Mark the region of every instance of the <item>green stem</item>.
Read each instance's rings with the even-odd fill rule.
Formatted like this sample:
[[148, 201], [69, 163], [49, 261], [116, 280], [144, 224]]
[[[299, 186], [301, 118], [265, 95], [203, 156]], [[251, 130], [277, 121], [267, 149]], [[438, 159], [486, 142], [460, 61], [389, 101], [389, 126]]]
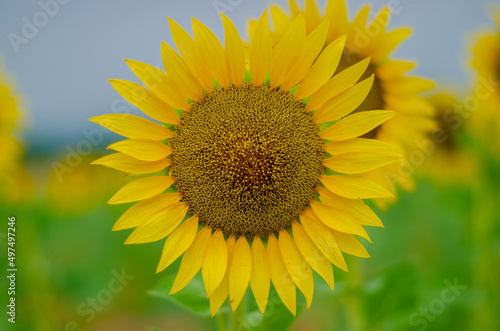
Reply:
[[225, 312], [220, 311], [216, 316], [216, 318], [218, 329], [220, 331], [228, 331], [228, 322], [227, 320], [228, 314]]
[[[473, 243], [476, 257], [472, 267], [473, 272], [472, 287], [478, 289], [482, 289], [485, 293], [487, 299], [489, 296], [487, 289], [493, 289], [496, 285], [496, 281], [491, 278], [491, 266], [495, 264], [495, 259], [491, 249], [493, 242], [492, 233], [494, 233], [495, 219], [495, 211], [498, 204], [498, 183], [491, 180], [489, 175], [491, 170], [487, 168], [482, 171], [476, 187], [474, 189], [473, 213], [474, 217], [472, 224]], [[491, 329], [494, 324], [495, 316], [490, 304], [490, 300], [486, 299], [480, 304], [476, 305], [473, 311], [473, 316], [471, 323], [481, 329]], [[488, 165], [488, 161], [483, 156], [483, 164]]]
[[359, 259], [352, 259], [349, 264], [349, 271], [348, 275], [349, 283], [349, 291], [348, 295], [346, 299], [347, 307], [347, 314], [349, 329], [352, 330], [364, 330], [364, 315], [362, 303], [360, 300], [361, 294], [362, 296], [361, 289], [360, 281], [361, 265]]
[[246, 294], [245, 294], [239, 305], [232, 315], [232, 331], [244, 331], [245, 329], [246, 307], [246, 301], [247, 297]]

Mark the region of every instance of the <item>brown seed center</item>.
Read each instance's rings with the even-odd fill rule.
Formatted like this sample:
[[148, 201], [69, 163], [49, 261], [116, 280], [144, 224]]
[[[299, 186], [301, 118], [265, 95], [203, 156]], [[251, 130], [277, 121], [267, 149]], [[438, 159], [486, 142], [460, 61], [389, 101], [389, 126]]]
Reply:
[[265, 237], [290, 225], [317, 194], [316, 188], [319, 183], [319, 177], [323, 172], [322, 160], [324, 156], [323, 142], [319, 135], [319, 128], [312, 120], [311, 114], [305, 110], [304, 104], [295, 100], [291, 93], [263, 86], [256, 87], [250, 84], [244, 84], [239, 87], [232, 86], [228, 89], [217, 89], [198, 102], [191, 105], [191, 111], [184, 113], [170, 144], [173, 149], [171, 171], [176, 180], [175, 185], [189, 206], [192, 213], [198, 214], [200, 222], [215, 229], [221, 229], [225, 235], [246, 236], [250, 238], [257, 235]]

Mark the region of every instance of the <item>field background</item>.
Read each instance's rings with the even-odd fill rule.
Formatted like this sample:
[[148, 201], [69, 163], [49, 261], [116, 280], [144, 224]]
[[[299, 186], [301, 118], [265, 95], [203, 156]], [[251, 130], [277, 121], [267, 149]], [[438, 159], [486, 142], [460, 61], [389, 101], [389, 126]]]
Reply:
[[[19, 1], [0, 4], [0, 53], [5, 71], [11, 73], [24, 102], [23, 129], [17, 134], [26, 151], [25, 162], [33, 184], [22, 184], [27, 196], [23, 203], [0, 203], [0, 260], [5, 264], [7, 217], [16, 216], [17, 308], [16, 326], [7, 323], [5, 313], [0, 319], [0, 330], [58, 331], [63, 330], [143, 330], [147, 331], [216, 330], [216, 320], [209, 317], [208, 302], [203, 296], [199, 275], [187, 289], [172, 297], [166, 296], [168, 285], [178, 267], [179, 261], [160, 274], [155, 274], [163, 243], [123, 246], [130, 231], [111, 232], [113, 224], [128, 206], [110, 206], [105, 203], [125, 181], [123, 174], [88, 163], [106, 152], [104, 147], [120, 138], [87, 121], [89, 117], [120, 110], [138, 114], [137, 110], [123, 102], [107, 83], [106, 78], [136, 79], [121, 60], [128, 58], [160, 65], [160, 39], [172, 44], [165, 17], [170, 16], [184, 26], [189, 26], [190, 16], [197, 17], [222, 37], [222, 29], [213, 1], [74, 1], [59, 6], [59, 12], [16, 52], [6, 36], [11, 32], [21, 34], [24, 16], [28, 19], [42, 9], [36, 1]], [[464, 144], [479, 165], [476, 173], [453, 181], [442, 180], [425, 171], [434, 160], [432, 154], [416, 169], [417, 183], [415, 193], [401, 193], [398, 203], [385, 211], [376, 210], [386, 227], [368, 230], [374, 244], [364, 243], [372, 259], [348, 258], [349, 274], [335, 268], [335, 289], [332, 293], [321, 278], [315, 279], [315, 298], [310, 309], [302, 309], [291, 330], [500, 330], [500, 308], [500, 160], [486, 151], [487, 144], [480, 145], [466, 137]], [[487, 16], [490, 1], [462, 1], [400, 0], [402, 11], [392, 19], [390, 27], [411, 25], [416, 33], [396, 51], [396, 57], [418, 60], [419, 66], [413, 73], [435, 79], [439, 90], [455, 86], [460, 100], [469, 95], [471, 73], [467, 65], [473, 32], [491, 24]], [[278, 330], [291, 323], [291, 316], [278, 301], [271, 300], [265, 317], [253, 311], [245, 321], [251, 330]], [[246, 17], [259, 15], [268, 1], [233, 0], [226, 13], [243, 32]], [[6, 271], [1, 271], [0, 294], [2, 304], [8, 303]], [[91, 150], [86, 156], [78, 152], [83, 140], [90, 142]], [[353, 14], [363, 2], [349, 1]], [[179, 303], [190, 302], [193, 311], [184, 309]], [[371, 1], [375, 9], [380, 9], [384, 1]], [[303, 296], [298, 293], [299, 303], [304, 304]]]

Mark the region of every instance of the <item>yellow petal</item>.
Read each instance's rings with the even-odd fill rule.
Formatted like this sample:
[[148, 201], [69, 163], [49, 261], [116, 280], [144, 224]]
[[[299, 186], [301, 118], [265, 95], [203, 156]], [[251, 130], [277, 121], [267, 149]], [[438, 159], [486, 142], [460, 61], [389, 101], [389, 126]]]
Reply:
[[285, 80], [287, 74], [302, 49], [306, 36], [304, 16], [301, 14], [294, 19], [276, 46], [271, 66], [270, 77], [270, 84], [271, 88], [281, 85]]
[[252, 258], [251, 251], [246, 238], [244, 237], [240, 237], [237, 242], [233, 253], [231, 265], [229, 273], [229, 288], [231, 307], [234, 312], [244, 296], [245, 293], [248, 286], [252, 269]]
[[198, 272], [202, 266], [211, 238], [210, 228], [204, 227], [195, 237], [194, 241], [184, 254], [179, 270], [171, 290], [169, 293], [171, 295], [183, 289], [192, 279]]
[[217, 229], [212, 236], [203, 265], [202, 274], [205, 287], [207, 293], [207, 297], [211, 295], [214, 290], [218, 287], [224, 277], [226, 270], [228, 253], [226, 244], [221, 230]]
[[[382, 133], [386, 135], [390, 134], [393, 137], [397, 137], [399, 141], [398, 143], [403, 144], [408, 146], [408, 150], [412, 151], [420, 147], [415, 143], [428, 139], [429, 136], [424, 133], [432, 134], [430, 133], [437, 128], [437, 124], [434, 119], [418, 115], [408, 115], [399, 113], [393, 120], [389, 121], [382, 126], [381, 134]], [[411, 127], [411, 130], [406, 129]]]
[[247, 35], [248, 35], [250, 40], [253, 40], [254, 38], [255, 33], [257, 25], [258, 20], [252, 17], [247, 22]]
[[398, 113], [420, 116], [428, 116], [433, 117], [435, 114], [435, 110], [433, 106], [426, 100], [422, 98], [415, 96], [411, 97], [405, 96], [405, 97], [389, 95], [386, 95], [384, 99], [385, 99], [387, 105], [387, 109], [398, 111]]
[[325, 204], [320, 203], [316, 201], [311, 201], [311, 207], [318, 219], [331, 229], [343, 232], [348, 233], [354, 234], [370, 240], [370, 238], [363, 227], [361, 225], [356, 218], [349, 214], [349, 212], [344, 209], [340, 208], [336, 208], [332, 206]]
[[370, 12], [370, 6], [368, 5], [364, 5], [358, 12], [354, 19], [351, 26], [359, 28], [363, 30], [366, 28], [367, 22], [368, 17]]
[[326, 282], [329, 286], [332, 291], [334, 287], [334, 278], [331, 263], [319, 249], [306, 233], [301, 225], [297, 222], [293, 222], [292, 224], [294, 240], [298, 248], [308, 263]]
[[326, 102], [317, 112], [314, 117], [314, 121], [317, 123], [322, 123], [336, 120], [349, 114], [353, 111], [364, 101], [372, 86], [374, 79], [374, 75], [371, 75], [370, 77], [358, 83], [351, 88]]
[[147, 221], [136, 228], [126, 240], [125, 244], [136, 244], [154, 242], [164, 238], [170, 234], [182, 221], [187, 213], [188, 207], [187, 203], [176, 203], [162, 210], [156, 214]]
[[253, 240], [251, 251], [252, 257], [252, 271], [250, 279], [250, 283], [251, 287], [253, 293], [257, 304], [262, 314], [264, 313], [267, 303], [269, 294], [270, 286], [270, 276], [269, 267], [266, 255], [265, 249], [260, 238], [256, 236]]
[[305, 231], [309, 237], [326, 257], [334, 264], [338, 267], [346, 271], [347, 271], [347, 267], [339, 247], [335, 239], [327, 226], [322, 223], [316, 216], [311, 209], [306, 209], [300, 216], [300, 220]]
[[228, 254], [226, 272], [223, 279], [221, 283], [209, 298], [210, 302], [211, 316], [213, 317], [224, 302], [229, 294], [229, 270], [231, 266], [232, 256], [234, 250], [235, 242], [235, 236], [230, 236], [226, 243]]
[[172, 153], [172, 149], [164, 144], [153, 140], [145, 139], [128, 139], [119, 141], [108, 146], [107, 149], [112, 149], [137, 159], [145, 161], [158, 161], [165, 158]]
[[118, 220], [115, 224], [112, 230], [116, 231], [135, 227], [147, 221], [154, 214], [165, 207], [179, 202], [181, 198], [181, 195], [177, 193], [167, 193], [147, 199], [136, 204], [129, 208]]
[[225, 33], [225, 56], [227, 68], [228, 73], [231, 80], [235, 86], [240, 86], [243, 80], [245, 73], [245, 59], [243, 43], [239, 34], [236, 28], [232, 22], [228, 17], [221, 13], [219, 14], [221, 15]]
[[296, 1], [297, 0], [289, 0], [288, 3], [290, 8], [291, 14], [292, 12], [292, 17], [297, 16], [300, 12], [300, 10]]
[[373, 170], [394, 162], [402, 158], [401, 154], [383, 154], [375, 152], [370, 153], [347, 153], [339, 155], [323, 160], [323, 164], [330, 169], [340, 173], [350, 174], [354, 174], [366, 172]]
[[379, 140], [362, 138], [354, 138], [352, 139], [332, 142], [325, 145], [324, 148], [327, 152], [333, 155], [337, 155], [347, 153], [370, 153], [370, 152], [379, 154], [398, 155], [402, 154], [402, 149], [399, 147]]
[[286, 30], [289, 28], [292, 21], [283, 11], [279, 6], [275, 5], [270, 5], [270, 12], [273, 23], [274, 28], [273, 37], [273, 42], [276, 42], [282, 38]]
[[272, 58], [272, 47], [268, 22], [267, 11], [264, 11], [258, 21], [253, 40], [251, 45], [250, 64], [253, 82], [255, 86], [259, 86], [265, 79], [269, 71]]
[[193, 75], [182, 58], [171, 46], [164, 42], [162, 42], [161, 51], [164, 68], [167, 74], [176, 84], [178, 90], [188, 98], [195, 101], [200, 101], [203, 96], [203, 88]]
[[321, 187], [317, 189], [320, 195], [320, 199], [326, 204], [338, 208], [342, 208], [352, 214], [352, 216], [359, 220], [360, 224], [365, 225], [383, 227], [382, 223], [378, 216], [360, 199], [351, 199], [342, 197], [332, 192], [325, 188]]
[[320, 14], [315, 0], [305, 0], [305, 9], [304, 11], [307, 29], [307, 33], [309, 34], [318, 24], [321, 20], [321, 16]]
[[200, 51], [203, 56], [208, 69], [212, 76], [222, 87], [227, 88], [230, 82], [226, 67], [225, 54], [223, 46], [213, 32], [198, 20], [192, 17], [192, 24], [195, 41]]
[[359, 235], [368, 240], [370, 240], [368, 235], [363, 227], [359, 223], [356, 219], [352, 217], [349, 213], [339, 209], [320, 203], [316, 201], [311, 201], [311, 207], [318, 219], [324, 224], [330, 228], [339, 231], [347, 233]]
[[387, 80], [391, 80], [403, 76], [407, 72], [412, 69], [416, 66], [415, 62], [401, 61], [391, 60], [377, 66], [376, 73], [378, 78], [384, 81]]
[[166, 73], [159, 69], [148, 64], [133, 60], [126, 59], [125, 61], [130, 68], [144, 84], [152, 92], [166, 103], [176, 108], [184, 110], [188, 110], [189, 108], [187, 101], [184, 95], [179, 94], [176, 90], [173, 83], [169, 78]]
[[321, 138], [334, 141], [345, 140], [357, 137], [366, 133], [375, 128], [394, 116], [396, 113], [391, 111], [379, 110], [374, 110], [372, 111], [366, 111], [355, 113], [340, 120], [321, 133]]
[[390, 18], [391, 13], [391, 9], [387, 7], [383, 7], [379, 12], [373, 21], [371, 27], [368, 29], [376, 27], [377, 26], [383, 31], [386, 27]]
[[348, 26], [348, 16], [347, 12], [346, 0], [327, 0], [326, 16], [332, 18], [328, 39], [329, 41], [334, 40], [340, 36], [341, 34], [345, 34]]
[[341, 250], [346, 253], [352, 255], [365, 258], [369, 258], [370, 256], [364, 247], [353, 235], [344, 233], [342, 232], [336, 231], [332, 229], [331, 231], [337, 242]]
[[267, 251], [267, 256], [271, 279], [278, 294], [285, 305], [295, 317], [296, 312], [296, 291], [295, 284], [291, 278], [284, 264], [284, 262], [280, 252], [279, 246], [274, 234], [270, 234], [268, 238]]
[[385, 81], [381, 84], [385, 90], [390, 91], [392, 95], [401, 96], [414, 95], [422, 93], [430, 90], [434, 88], [435, 84], [430, 80], [417, 77], [400, 77], [389, 81]]
[[361, 61], [347, 68], [333, 77], [315, 93], [313, 94], [306, 107], [306, 110], [312, 111], [320, 108], [327, 101], [352, 87], [359, 79], [365, 71], [370, 62], [370, 58], [366, 58]]
[[173, 109], [168, 104], [163, 101], [152, 92], [146, 88], [136, 83], [124, 80], [116, 79], [110, 79], [109, 81], [113, 88], [125, 99], [133, 105], [140, 109], [144, 113], [154, 119], [164, 123], [173, 124], [178, 124], [179, 120]]
[[139, 160], [131, 157], [127, 155], [120, 153], [115, 153], [103, 157], [92, 162], [91, 164], [101, 165], [129, 173], [140, 174], [145, 174], [157, 172], [169, 166], [171, 163], [169, 159], [164, 159], [157, 161], [152, 162]]
[[327, 46], [322, 52], [306, 76], [302, 81], [300, 85], [295, 98], [297, 99], [302, 99], [307, 97], [314, 93], [324, 85], [332, 76], [335, 72], [341, 57], [345, 44], [346, 37], [342, 36]]
[[168, 17], [171, 34], [174, 41], [180, 54], [193, 75], [199, 82], [206, 91], [212, 91], [212, 79], [210, 73], [207, 68], [206, 63], [195, 42], [187, 32], [177, 23], [169, 17]]
[[166, 268], [185, 252], [192, 244], [197, 232], [198, 228], [199, 221], [198, 216], [193, 216], [184, 222], [171, 233], [168, 237], [165, 243], [159, 263], [156, 272], [157, 274]]
[[389, 54], [393, 52], [396, 47], [404, 40], [411, 35], [411, 28], [400, 28], [389, 32], [385, 35], [383, 40], [378, 46], [376, 50], [372, 54], [372, 58], [374, 62], [379, 62], [387, 58]]
[[174, 133], [155, 123], [135, 115], [125, 114], [108, 114], [106, 115], [102, 115], [90, 118], [89, 120], [98, 124], [120, 135], [130, 138], [138, 138], [156, 140], [161, 140], [173, 137]]
[[284, 229], [279, 232], [279, 245], [284, 264], [290, 276], [300, 290], [305, 296], [308, 309], [312, 302], [314, 290], [314, 282], [312, 272], [309, 265], [298, 249], [294, 241]]
[[310, 34], [306, 38], [303, 46], [293, 65], [294, 70], [289, 70], [282, 86], [282, 89], [287, 90], [298, 84], [304, 77], [306, 75], [312, 64], [324, 46], [328, 29], [329, 19], [325, 20]]
[[336, 175], [332, 176], [323, 176], [319, 179], [325, 186], [329, 190], [334, 193], [347, 198], [356, 199], [367, 199], [380, 198], [395, 197], [390, 192], [378, 184], [365, 178], [354, 176], [349, 176]]
[[131, 182], [127, 184], [118, 191], [108, 202], [108, 204], [119, 204], [131, 202], [138, 201], [150, 198], [159, 194], [164, 191], [174, 183], [173, 177], [165, 176], [150, 176], [152, 177], [141, 178]]

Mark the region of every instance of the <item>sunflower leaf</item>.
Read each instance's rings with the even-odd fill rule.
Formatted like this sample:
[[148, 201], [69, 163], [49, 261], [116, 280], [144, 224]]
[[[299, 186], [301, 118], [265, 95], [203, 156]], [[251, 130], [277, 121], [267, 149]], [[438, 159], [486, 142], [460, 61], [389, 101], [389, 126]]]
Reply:
[[153, 289], [148, 291], [148, 294], [154, 297], [167, 300], [197, 314], [210, 316], [210, 305], [205, 290], [202, 279], [200, 274], [194, 277], [192, 281], [181, 291], [172, 295], [168, 294], [174, 282], [176, 274], [168, 275], [161, 281]]
[[300, 296], [297, 297], [296, 316], [293, 316], [288, 309], [282, 302], [273, 286], [271, 286], [269, 296], [269, 298], [264, 315], [261, 314], [257, 305], [252, 297], [248, 299], [249, 303], [247, 313], [247, 319], [246, 323], [249, 330], [262, 331], [289, 330], [298, 316], [299, 316], [305, 305], [305, 300]]

